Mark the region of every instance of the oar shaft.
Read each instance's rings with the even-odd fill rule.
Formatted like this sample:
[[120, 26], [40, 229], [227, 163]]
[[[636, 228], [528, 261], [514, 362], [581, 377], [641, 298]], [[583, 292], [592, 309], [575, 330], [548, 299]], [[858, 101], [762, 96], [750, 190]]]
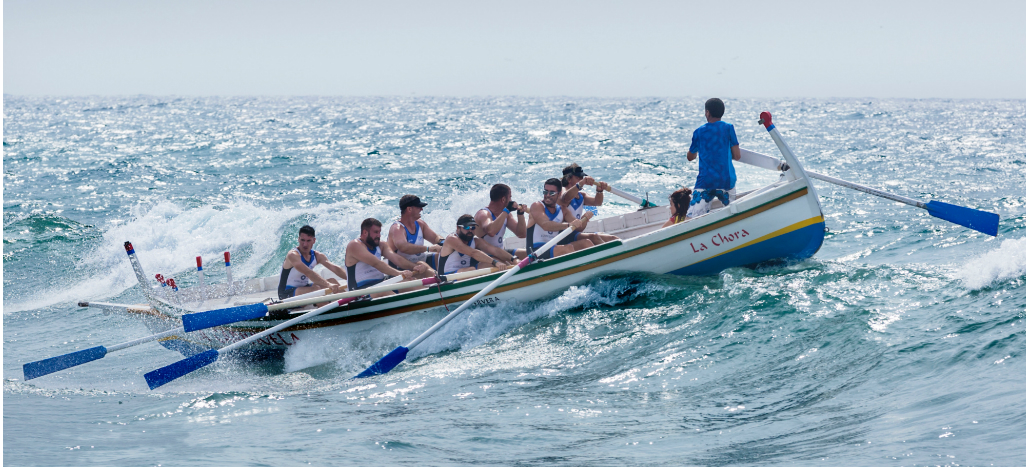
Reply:
[[108, 353], [113, 352], [138, 345], [149, 342], [184, 333], [184, 329], [180, 328], [171, 330], [145, 337], [106, 348]]
[[613, 187], [609, 187], [608, 191], [618, 196], [634, 203], [638, 204], [643, 207], [652, 207], [657, 206], [653, 203], [652, 203], [645, 199], [640, 198]]
[[[530, 255], [515, 266], [506, 271], [504, 274], [484, 288], [445, 317], [405, 346], [407, 349], [411, 349], [417, 345], [451, 320], [478, 301], [478, 299], [488, 294], [495, 288], [502, 284], [506, 279], [515, 274], [533, 261], [533, 255]], [[537, 251], [544, 252], [554, 247], [564, 238], [574, 231], [573, 227], [569, 227], [563, 231], [544, 245]]]
[[873, 188], [811, 171], [805, 171], [810, 177], [828, 182], [888, 199], [920, 208], [925, 208], [926, 204], [920, 201], [914, 199], [880, 190]]
[[355, 299], [357, 297], [344, 298], [325, 305], [317, 309], [301, 315], [244, 339], [217, 350], [220, 355], [243, 346], [286, 328], [287, 328], [299, 322], [310, 319], [316, 316], [336, 308]]

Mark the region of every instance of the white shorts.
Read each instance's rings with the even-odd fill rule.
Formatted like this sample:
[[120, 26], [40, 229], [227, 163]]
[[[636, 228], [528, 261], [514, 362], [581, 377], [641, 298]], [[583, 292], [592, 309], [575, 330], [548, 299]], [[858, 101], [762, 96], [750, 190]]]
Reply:
[[[692, 203], [689, 207], [687, 213], [687, 217], [692, 218], [703, 215], [709, 212], [712, 202], [717, 199], [713, 197], [713, 201], [707, 201], [701, 198], [700, 193], [706, 190], [698, 189], [693, 194]], [[727, 191], [729, 195], [729, 201], [733, 203], [736, 198], [736, 189], [731, 189]]]

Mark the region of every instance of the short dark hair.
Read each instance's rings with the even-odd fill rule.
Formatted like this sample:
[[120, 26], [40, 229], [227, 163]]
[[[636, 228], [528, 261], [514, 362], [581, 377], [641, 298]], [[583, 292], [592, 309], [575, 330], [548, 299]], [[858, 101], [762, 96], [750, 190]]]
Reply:
[[490, 197], [491, 201], [498, 201], [507, 195], [511, 194], [511, 188], [507, 185], [502, 183], [493, 185], [490, 191]]
[[706, 101], [705, 106], [705, 110], [709, 111], [711, 117], [716, 118], [722, 118], [725, 111], [725, 106], [722, 100], [718, 98], [711, 98]]
[[562, 187], [562, 183], [560, 179], [556, 178], [551, 178], [547, 180], [546, 180], [543, 186], [551, 185], [561, 189]]
[[315, 229], [309, 225], [305, 225], [299, 228], [299, 234], [306, 234], [312, 237], [315, 237]]
[[361, 224], [361, 232], [365, 231], [369, 231], [372, 226], [376, 226], [380, 227], [382, 226], [381, 222], [374, 218], [366, 218]]

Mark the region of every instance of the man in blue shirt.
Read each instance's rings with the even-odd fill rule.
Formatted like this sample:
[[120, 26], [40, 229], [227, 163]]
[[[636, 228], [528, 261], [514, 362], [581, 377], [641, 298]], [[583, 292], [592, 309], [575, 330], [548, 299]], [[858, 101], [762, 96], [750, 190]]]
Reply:
[[704, 124], [693, 132], [692, 142], [687, 154], [687, 160], [692, 161], [699, 156], [699, 170], [690, 206], [686, 217], [693, 218], [707, 213], [713, 199], [719, 199], [725, 207], [735, 198], [735, 186], [736, 178], [732, 160], [740, 160], [739, 144], [732, 124], [721, 121], [725, 108], [723, 101], [717, 98], [712, 98], [705, 102], [705, 115], [708, 123]]

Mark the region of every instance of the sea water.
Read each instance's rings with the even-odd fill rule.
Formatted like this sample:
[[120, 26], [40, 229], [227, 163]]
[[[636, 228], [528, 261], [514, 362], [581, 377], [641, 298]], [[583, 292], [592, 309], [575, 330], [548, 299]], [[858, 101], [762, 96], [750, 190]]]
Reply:
[[[194, 284], [194, 257], [206, 258], [207, 283], [224, 281], [221, 252], [232, 251], [235, 279], [276, 275], [302, 224], [317, 228], [317, 249], [338, 263], [363, 218], [395, 219], [402, 194], [415, 193], [428, 203], [423, 216], [437, 232], [453, 232], [457, 216], [484, 207], [491, 184], [509, 183], [518, 202], [538, 201], [543, 181], [575, 161], [592, 176], [661, 205], [676, 187], [693, 184], [698, 164], [685, 161], [692, 131], [704, 122], [701, 99], [455, 98], [265, 98], [87, 97], [29, 98], [4, 95], [3, 448], [7, 465], [453, 465], [457, 464], [696, 465], [773, 464], [1026, 465], [1026, 102], [995, 100], [727, 100], [726, 120], [734, 124], [742, 147], [780, 157], [757, 117], [765, 109], [807, 168], [914, 198], [958, 204], [1001, 214], [997, 239], [931, 217], [921, 210], [816, 181], [829, 232], [819, 253], [806, 261], [727, 270], [706, 278], [622, 273], [575, 285], [548, 299], [473, 308], [416, 348], [410, 359], [385, 376], [353, 381], [351, 377], [446, 314], [441, 308], [362, 328], [318, 331], [289, 349], [283, 360], [258, 363], [229, 358], [150, 392], [142, 374], [182, 358], [156, 344], [138, 346], [85, 365], [25, 382], [20, 367], [28, 362], [97, 345], [112, 345], [150, 334], [135, 318], [75, 306], [80, 301], [143, 302], [121, 243], [132, 241], [146, 270]], [[774, 182], [776, 173], [736, 164], [740, 192]], [[607, 193], [599, 217], [631, 212], [636, 207]]]

